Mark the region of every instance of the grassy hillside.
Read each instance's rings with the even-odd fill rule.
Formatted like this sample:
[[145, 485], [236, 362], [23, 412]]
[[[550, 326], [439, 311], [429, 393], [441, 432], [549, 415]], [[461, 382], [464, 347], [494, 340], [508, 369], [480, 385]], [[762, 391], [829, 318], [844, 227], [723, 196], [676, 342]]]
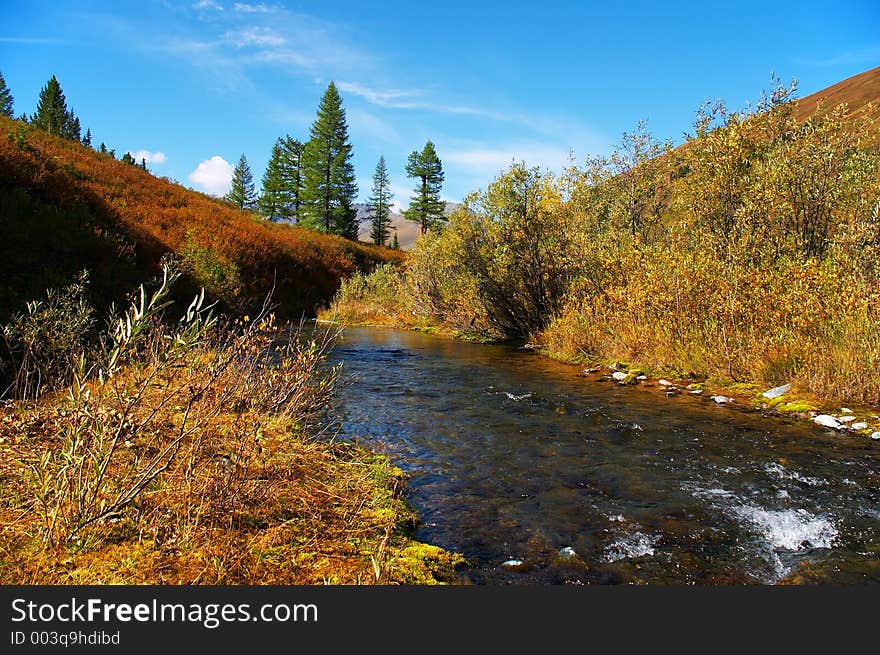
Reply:
[[204, 285], [213, 296], [242, 309], [264, 297], [274, 285], [280, 316], [295, 317], [313, 312], [333, 295], [342, 278], [380, 263], [401, 258], [401, 253], [355, 243], [341, 238], [267, 222], [247, 212], [242, 213], [209, 196], [197, 193], [73, 142], [62, 140], [14, 121], [0, 118], [0, 279], [0, 323], [22, 308], [25, 301], [42, 296], [46, 288], [67, 285], [83, 268], [91, 271], [91, 289], [97, 303], [120, 299], [122, 293], [159, 272], [161, 258], [171, 252], [182, 259], [191, 285]]
[[858, 113], [863, 112], [873, 118], [880, 118], [880, 66], [854, 76], [800, 99], [796, 103], [795, 116], [800, 120], [805, 120], [814, 114], [819, 107], [830, 108], [845, 102], [851, 111]]

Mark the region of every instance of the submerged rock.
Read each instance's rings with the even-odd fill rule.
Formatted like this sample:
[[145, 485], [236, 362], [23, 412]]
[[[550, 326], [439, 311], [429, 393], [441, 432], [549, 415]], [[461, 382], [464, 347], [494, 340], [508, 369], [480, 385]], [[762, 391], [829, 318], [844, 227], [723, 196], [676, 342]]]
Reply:
[[524, 561], [517, 559], [511, 559], [502, 563], [502, 567], [515, 570], [521, 570], [524, 566]]
[[811, 419], [816, 423], [821, 426], [839, 430], [843, 428], [843, 425], [839, 422], [832, 416], [825, 414], [821, 414]]
[[565, 559], [569, 559], [577, 557], [576, 551], [570, 546], [566, 546], [560, 550], [558, 554], [560, 558]]
[[789, 392], [792, 388], [792, 384], [788, 383], [768, 390], [763, 392], [762, 396], [768, 399], [773, 399], [783, 395]]

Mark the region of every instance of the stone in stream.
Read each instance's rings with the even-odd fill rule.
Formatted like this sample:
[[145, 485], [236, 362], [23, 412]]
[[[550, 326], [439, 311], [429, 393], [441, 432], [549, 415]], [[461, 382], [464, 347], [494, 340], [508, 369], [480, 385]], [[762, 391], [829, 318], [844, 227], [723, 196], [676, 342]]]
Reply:
[[718, 404], [725, 404], [732, 403], [735, 401], [731, 398], [726, 396], [720, 395], [716, 395], [711, 397], [714, 402]]
[[837, 419], [832, 416], [825, 414], [821, 414], [811, 419], [816, 423], [821, 426], [839, 430], [843, 428], [843, 425], [837, 421]]
[[880, 431], [874, 431], [870, 436], [871, 439], [876, 440], [880, 440]]
[[502, 567], [513, 571], [517, 571], [521, 572], [526, 570], [527, 567], [524, 561], [519, 559], [509, 559], [501, 564]]
[[868, 424], [865, 422], [858, 422], [851, 424], [850, 428], [857, 431], [864, 430], [868, 429]]
[[674, 386], [673, 383], [665, 379], [660, 378], [657, 383], [659, 386], [670, 387]]
[[621, 381], [625, 380], [628, 376], [628, 373], [621, 371], [616, 371], [612, 373], [612, 375], [613, 379], [617, 381]]
[[792, 388], [792, 384], [788, 383], [768, 390], [763, 392], [762, 396], [768, 399], [773, 399], [781, 396], [789, 392]]
[[577, 557], [576, 551], [570, 546], [566, 546], [560, 550], [558, 554], [560, 558], [565, 559], [571, 559]]

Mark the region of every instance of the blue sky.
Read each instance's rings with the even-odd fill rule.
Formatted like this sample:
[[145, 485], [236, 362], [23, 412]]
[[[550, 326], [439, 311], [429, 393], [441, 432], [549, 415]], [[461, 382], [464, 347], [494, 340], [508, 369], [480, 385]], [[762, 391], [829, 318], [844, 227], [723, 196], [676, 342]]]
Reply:
[[14, 95], [16, 114], [33, 111], [39, 90], [52, 73], [59, 78], [70, 105], [99, 142], [117, 150], [147, 153], [152, 172], [210, 192], [222, 193], [228, 169], [245, 152], [259, 181], [275, 138], [286, 133], [305, 139], [320, 97], [331, 79], [340, 87], [347, 113], [361, 198], [369, 195], [370, 176], [381, 153], [389, 164], [396, 200], [406, 206], [411, 185], [403, 170], [408, 153], [432, 138], [446, 168], [445, 198], [455, 200], [488, 183], [512, 158], [556, 170], [566, 163], [570, 150], [580, 162], [590, 155], [609, 152], [621, 133], [645, 117], [656, 136], [680, 141], [701, 101], [722, 97], [735, 108], [757, 98], [773, 70], [785, 80], [797, 78], [802, 96], [880, 64], [880, 4], [877, 0], [821, 2], [454, 2], [276, 2], [215, 0], [112, 2], [32, 0], [5, 4], [0, 23], [0, 67]]

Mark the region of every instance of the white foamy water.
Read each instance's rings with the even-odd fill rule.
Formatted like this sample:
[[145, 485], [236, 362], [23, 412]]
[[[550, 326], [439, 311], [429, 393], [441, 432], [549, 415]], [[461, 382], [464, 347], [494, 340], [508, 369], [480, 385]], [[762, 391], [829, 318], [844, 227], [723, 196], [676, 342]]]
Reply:
[[744, 505], [734, 509], [735, 514], [743, 521], [755, 529], [774, 550], [795, 551], [812, 548], [830, 548], [838, 537], [838, 530], [828, 518], [814, 515], [804, 509], [768, 510], [754, 506]]
[[653, 555], [657, 537], [639, 532], [635, 532], [618, 540], [606, 547], [605, 552], [605, 557], [607, 561], [612, 562], [624, 559], [631, 559], [640, 557]]
[[516, 402], [522, 401], [532, 397], [533, 393], [527, 393], [518, 395], [508, 392], [503, 393], [510, 399]]
[[764, 470], [776, 476], [781, 480], [794, 480], [812, 486], [818, 486], [826, 484], [825, 479], [809, 476], [805, 476], [795, 471], [789, 471], [779, 463], [774, 462], [764, 465]]

